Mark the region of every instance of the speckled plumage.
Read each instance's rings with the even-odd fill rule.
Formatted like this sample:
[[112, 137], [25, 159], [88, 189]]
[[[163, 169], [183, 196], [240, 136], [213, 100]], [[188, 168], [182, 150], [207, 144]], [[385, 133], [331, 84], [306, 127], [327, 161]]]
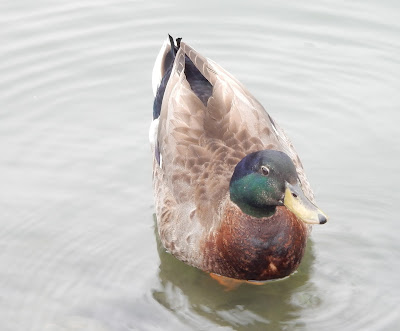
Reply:
[[[153, 155], [153, 179], [158, 229], [161, 241], [165, 248], [177, 258], [200, 269], [233, 278], [263, 280], [287, 276], [297, 268], [304, 253], [309, 228], [284, 206], [278, 207], [274, 217], [258, 218], [244, 214], [229, 198], [229, 183], [236, 164], [249, 153], [266, 149], [272, 149], [284, 152], [293, 160], [305, 196], [313, 202], [313, 194], [307, 180], [301, 163], [291, 143], [281, 128], [275, 123], [256, 99], [234, 77], [212, 61], [202, 56], [182, 41], [162, 97], [160, 116], [152, 124], [150, 136]], [[207, 102], [201, 101], [193, 90], [184, 74], [189, 57], [197, 69], [212, 84], [212, 93]], [[158, 85], [167, 68], [163, 62], [170, 51], [170, 45], [166, 42], [160, 52], [153, 74], [159, 81], [152, 84]]]

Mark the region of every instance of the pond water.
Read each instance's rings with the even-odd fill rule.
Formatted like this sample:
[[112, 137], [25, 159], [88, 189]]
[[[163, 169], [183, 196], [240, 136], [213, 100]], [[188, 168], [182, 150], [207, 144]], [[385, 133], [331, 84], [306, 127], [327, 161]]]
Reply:
[[[400, 134], [398, 128], [400, 101], [400, 7], [398, 1], [258, 1], [238, 3], [206, 0], [200, 3], [184, 1], [73, 0], [66, 2], [21, 0], [0, 2], [0, 246], [0, 330], [349, 330], [396, 330], [400, 324], [400, 250], [398, 224]], [[298, 271], [289, 278], [259, 286], [247, 285], [228, 291], [205, 273], [177, 261], [159, 246], [155, 228], [148, 129], [152, 112], [151, 70], [158, 51], [168, 33], [183, 38], [187, 43], [231, 72], [252, 92], [289, 135], [301, 157], [319, 205], [330, 217], [328, 224], [314, 227], [305, 257]]]

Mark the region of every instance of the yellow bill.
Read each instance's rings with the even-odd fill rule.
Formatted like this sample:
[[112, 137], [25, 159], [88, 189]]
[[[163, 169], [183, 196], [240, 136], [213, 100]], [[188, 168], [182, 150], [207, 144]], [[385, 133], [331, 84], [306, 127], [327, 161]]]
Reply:
[[312, 224], [325, 224], [327, 221], [327, 216], [308, 199], [304, 194], [300, 186], [298, 185], [292, 185], [286, 182], [286, 187], [284, 199], [284, 205], [300, 219], [305, 223]]

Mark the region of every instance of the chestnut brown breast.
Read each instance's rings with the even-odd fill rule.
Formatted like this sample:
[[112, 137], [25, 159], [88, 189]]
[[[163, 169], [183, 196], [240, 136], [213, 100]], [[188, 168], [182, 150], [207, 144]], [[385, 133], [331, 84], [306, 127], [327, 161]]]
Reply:
[[204, 245], [204, 264], [203, 269], [221, 275], [233, 278], [251, 280], [265, 280], [286, 277], [297, 269], [304, 254], [307, 238], [307, 228], [299, 219], [284, 206], [278, 207], [276, 212], [273, 216], [266, 218], [257, 218], [244, 214], [235, 204], [228, 204], [219, 230], [209, 236]]

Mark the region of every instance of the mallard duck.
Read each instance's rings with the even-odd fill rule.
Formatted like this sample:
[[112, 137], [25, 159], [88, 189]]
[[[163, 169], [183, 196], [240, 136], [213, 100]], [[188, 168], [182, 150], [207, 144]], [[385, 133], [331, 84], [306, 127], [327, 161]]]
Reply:
[[286, 134], [242, 84], [219, 65], [203, 56], [178, 38], [175, 43], [171, 37], [162, 45], [153, 70], [153, 88], [155, 96], [153, 107], [153, 119], [150, 129], [150, 140], [153, 157], [153, 181], [158, 231], [163, 246], [179, 260], [210, 273], [243, 280], [266, 280], [286, 277], [296, 270], [303, 256], [311, 224], [325, 224], [328, 217], [316, 207], [313, 194], [299, 158]]

